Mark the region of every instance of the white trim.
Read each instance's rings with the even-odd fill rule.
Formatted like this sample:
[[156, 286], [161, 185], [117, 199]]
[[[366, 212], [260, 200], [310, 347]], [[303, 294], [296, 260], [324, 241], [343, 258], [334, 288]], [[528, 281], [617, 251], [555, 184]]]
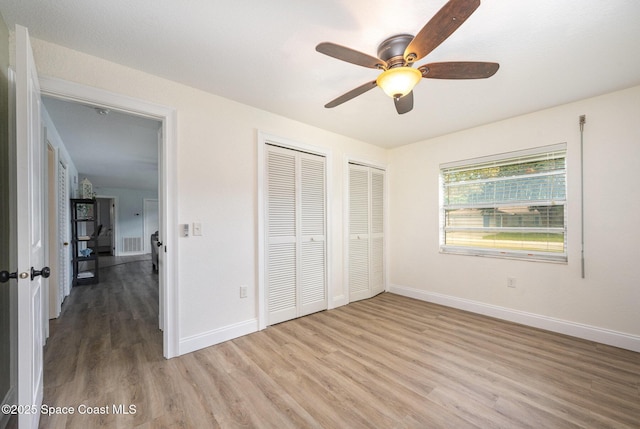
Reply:
[[[152, 253], [151, 249], [150, 236], [156, 231], [150, 231], [148, 223], [148, 209], [147, 204], [154, 203], [157, 207], [156, 217], [159, 215], [159, 202], [158, 198], [143, 198], [143, 243], [142, 241], [143, 250], [142, 248], [144, 254], [148, 254]], [[160, 226], [158, 223], [158, 229]]]
[[96, 196], [96, 198], [105, 199], [109, 199], [114, 206], [113, 209], [113, 219], [111, 219], [112, 223], [112, 247], [111, 252], [114, 254], [111, 256], [121, 256], [121, 250], [118, 244], [117, 235], [118, 207], [119, 209], [119, 197], [114, 195], [105, 195], [101, 194]]
[[[17, 268], [18, 263], [17, 254], [17, 206], [16, 183], [17, 173], [15, 164], [17, 147], [15, 143], [16, 139], [16, 110], [17, 106], [16, 93], [16, 74], [14, 68], [8, 68], [8, 81], [9, 85], [8, 92], [8, 135], [9, 139], [8, 158], [8, 169], [9, 177], [7, 185], [9, 189], [9, 199], [8, 203], [9, 211], [9, 266]], [[18, 346], [18, 341], [17, 316], [16, 312], [10, 312], [10, 318], [9, 341], [11, 353], [10, 354], [10, 372], [9, 377], [10, 385], [10, 389], [6, 397], [8, 401], [2, 403], [14, 404], [18, 404], [18, 364], [16, 351]], [[9, 287], [9, 305], [15, 310], [18, 306], [18, 294], [17, 287]]]
[[246, 321], [237, 323], [223, 327], [199, 334], [186, 337], [181, 339], [179, 345], [179, 354], [181, 355], [205, 348], [217, 344], [237, 338], [258, 331], [258, 319], [251, 319]]
[[40, 77], [42, 94], [70, 101], [85, 103], [159, 120], [162, 124], [163, 133], [162, 158], [159, 165], [160, 177], [159, 189], [163, 192], [163, 206], [160, 210], [164, 220], [164, 227], [161, 235], [166, 251], [160, 274], [165, 280], [165, 287], [163, 291], [164, 313], [163, 346], [163, 354], [165, 358], [171, 358], [179, 355], [179, 292], [177, 258], [178, 231], [177, 218], [178, 201], [177, 193], [177, 114], [174, 108], [168, 107], [72, 82], [50, 77]]
[[637, 352], [640, 352], [640, 336], [629, 334], [607, 329], [551, 317], [507, 308], [442, 294], [430, 292], [400, 285], [390, 285], [389, 292], [416, 299], [463, 310], [533, 327], [571, 336]]
[[257, 262], [257, 279], [258, 285], [257, 302], [258, 324], [258, 330], [266, 329], [267, 323], [266, 307], [265, 276], [265, 263], [264, 259], [265, 255], [265, 221], [264, 217], [265, 211], [265, 201], [264, 190], [265, 182], [264, 178], [265, 170], [265, 154], [266, 136], [263, 136], [261, 132], [258, 132], [257, 139], [257, 212], [257, 249], [258, 253]]
[[258, 295], [257, 299], [258, 315], [258, 330], [267, 328], [267, 319], [265, 281], [264, 273], [265, 243], [264, 215], [266, 212], [264, 190], [265, 183], [264, 179], [266, 156], [265, 145], [270, 144], [294, 150], [311, 153], [325, 157], [326, 181], [325, 185], [326, 189], [326, 229], [325, 233], [327, 254], [326, 259], [327, 305], [329, 310], [336, 307], [332, 305], [333, 301], [331, 284], [332, 274], [332, 261], [334, 253], [333, 249], [335, 245], [332, 240], [332, 207], [331, 207], [333, 183], [332, 150], [294, 141], [257, 130], [257, 137], [257, 227], [258, 260], [257, 266]]
[[[356, 156], [345, 154], [343, 168], [343, 195], [344, 193], [343, 205], [343, 294], [337, 297], [334, 303], [333, 309], [350, 303], [349, 278], [349, 254], [350, 220], [349, 211], [350, 205], [349, 172], [350, 174], [349, 165], [351, 163], [374, 168], [384, 171], [384, 203], [383, 207], [384, 223], [384, 255], [385, 291], [389, 291], [389, 241], [388, 237], [389, 225], [389, 194], [388, 196], [389, 183], [388, 165], [368, 159]], [[336, 300], [340, 297], [340, 301]]]

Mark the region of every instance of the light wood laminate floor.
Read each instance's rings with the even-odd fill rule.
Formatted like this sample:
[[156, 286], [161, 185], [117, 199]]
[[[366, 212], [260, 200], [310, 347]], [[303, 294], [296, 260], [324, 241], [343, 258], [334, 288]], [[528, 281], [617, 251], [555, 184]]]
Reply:
[[[263, 331], [170, 360], [162, 359], [162, 336], [157, 327], [157, 284], [148, 262], [131, 262], [102, 270], [100, 285], [75, 287], [64, 305], [62, 317], [51, 323], [51, 335], [45, 350], [45, 405], [108, 407], [110, 414], [41, 416], [41, 428], [90, 428], [101, 427], [128, 428], [421, 428], [640, 428], [640, 354], [385, 293], [374, 298], [273, 326]], [[135, 414], [115, 415], [113, 405], [136, 406]]]

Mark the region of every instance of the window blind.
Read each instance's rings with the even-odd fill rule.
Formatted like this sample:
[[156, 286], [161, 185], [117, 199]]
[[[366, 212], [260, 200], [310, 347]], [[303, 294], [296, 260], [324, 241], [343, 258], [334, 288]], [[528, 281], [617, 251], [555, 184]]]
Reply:
[[566, 145], [556, 145], [536, 150], [531, 150], [441, 166], [441, 252], [454, 253], [563, 261], [567, 261], [566, 242]]

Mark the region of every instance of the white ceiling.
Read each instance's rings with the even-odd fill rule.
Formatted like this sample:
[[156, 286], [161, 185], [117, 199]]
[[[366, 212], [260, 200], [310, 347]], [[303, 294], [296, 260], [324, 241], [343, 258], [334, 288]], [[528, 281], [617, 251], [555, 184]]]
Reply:
[[428, 62], [458, 60], [500, 62], [500, 70], [491, 79], [462, 81], [424, 79], [415, 90], [415, 110], [401, 116], [396, 114], [392, 100], [378, 88], [331, 110], [322, 106], [337, 96], [376, 77], [378, 71], [349, 64], [315, 52], [317, 43], [329, 40], [375, 56], [379, 42], [396, 33], [415, 33], [442, 7], [446, 0], [339, 0], [309, 1], [291, 0], [245, 0], [239, 1], [193, 0], [186, 1], [128, 0], [91, 1], [83, 0], [0, 0], [0, 9], [10, 29], [17, 23], [28, 27], [32, 36], [173, 80], [303, 122], [384, 147], [394, 147], [513, 116], [640, 84], [640, 0], [484, 0], [479, 8], [452, 36], [416, 65]]
[[81, 179], [87, 177], [96, 187], [158, 190], [158, 130], [161, 125], [159, 121], [135, 116], [115, 111], [108, 111], [108, 115], [99, 114], [95, 107], [43, 96], [43, 102], [79, 173]]

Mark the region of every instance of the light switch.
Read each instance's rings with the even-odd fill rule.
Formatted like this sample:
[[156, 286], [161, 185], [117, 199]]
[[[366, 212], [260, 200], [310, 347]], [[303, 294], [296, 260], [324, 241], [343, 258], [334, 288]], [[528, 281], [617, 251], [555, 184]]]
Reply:
[[201, 223], [197, 222], [194, 222], [193, 225], [193, 235], [196, 236], [202, 236], [202, 227]]
[[182, 224], [180, 230], [181, 236], [184, 237], [188, 237], [189, 235], [189, 224]]

